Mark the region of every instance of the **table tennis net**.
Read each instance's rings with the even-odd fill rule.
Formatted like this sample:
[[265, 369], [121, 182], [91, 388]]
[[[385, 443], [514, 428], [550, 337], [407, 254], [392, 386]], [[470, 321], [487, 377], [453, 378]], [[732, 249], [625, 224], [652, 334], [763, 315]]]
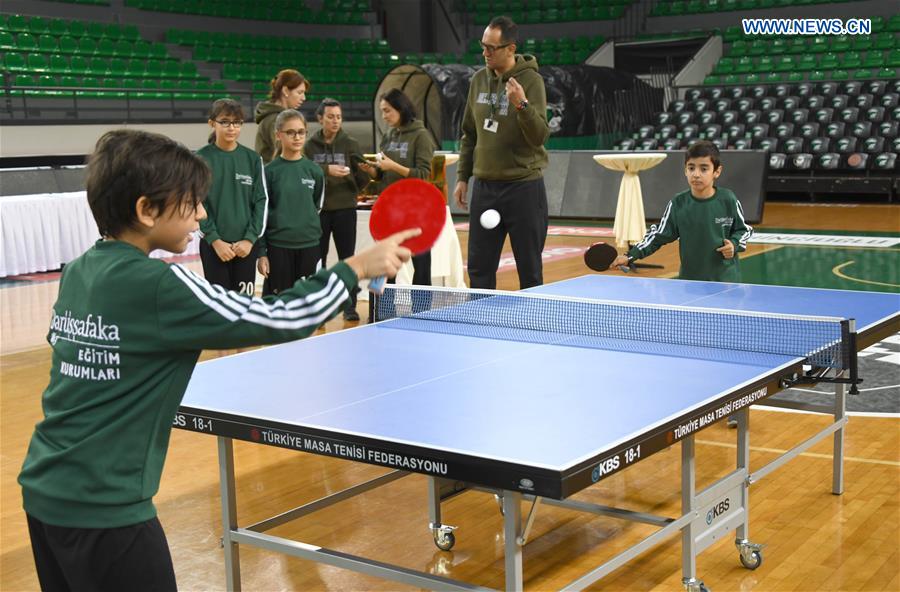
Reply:
[[498, 339], [553, 343], [560, 340], [559, 336], [568, 336], [565, 345], [581, 346], [589, 342], [596, 347], [615, 347], [614, 342], [641, 344], [641, 351], [686, 353], [692, 349], [728, 351], [730, 358], [737, 359], [748, 353], [806, 358], [812, 366], [847, 369], [851, 360], [850, 322], [840, 318], [761, 313], [554, 296], [529, 293], [413, 286], [388, 286], [382, 295], [376, 298], [374, 312], [376, 320], [399, 319], [393, 323], [395, 327]]

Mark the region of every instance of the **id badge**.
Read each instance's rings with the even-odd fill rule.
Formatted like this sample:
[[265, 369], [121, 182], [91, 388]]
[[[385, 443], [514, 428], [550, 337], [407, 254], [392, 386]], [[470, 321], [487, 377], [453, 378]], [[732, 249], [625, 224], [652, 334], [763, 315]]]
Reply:
[[484, 124], [483, 128], [487, 131], [493, 133], [497, 133], [499, 125], [499, 123], [497, 120], [493, 120], [489, 118], [484, 119]]

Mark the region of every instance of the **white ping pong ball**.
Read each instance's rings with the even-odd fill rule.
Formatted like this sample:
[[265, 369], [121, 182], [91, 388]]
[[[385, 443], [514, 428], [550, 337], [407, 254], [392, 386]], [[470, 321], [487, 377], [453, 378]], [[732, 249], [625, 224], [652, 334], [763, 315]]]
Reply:
[[488, 209], [483, 212], [480, 218], [480, 223], [483, 228], [488, 229], [492, 229], [496, 227], [500, 222], [500, 213], [493, 209]]

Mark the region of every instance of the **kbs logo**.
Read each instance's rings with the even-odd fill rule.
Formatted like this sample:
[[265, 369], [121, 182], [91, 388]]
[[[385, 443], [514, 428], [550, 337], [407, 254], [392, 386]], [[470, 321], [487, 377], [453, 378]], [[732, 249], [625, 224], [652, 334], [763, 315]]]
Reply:
[[730, 505], [730, 498], [726, 498], [717, 504], [712, 508], [708, 512], [706, 516], [706, 522], [709, 526], [714, 520], [714, 519], [723, 514], [729, 509]]
[[593, 469], [591, 477], [592, 477], [592, 481], [596, 483], [601, 477], [618, 469], [620, 464], [619, 456], [617, 455], [603, 461]]

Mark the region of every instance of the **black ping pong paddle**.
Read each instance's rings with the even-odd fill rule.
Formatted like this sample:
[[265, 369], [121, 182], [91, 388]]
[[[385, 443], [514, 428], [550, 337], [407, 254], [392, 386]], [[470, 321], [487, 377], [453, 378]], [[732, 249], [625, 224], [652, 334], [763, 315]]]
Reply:
[[[587, 267], [592, 270], [600, 272], [607, 271], [618, 256], [616, 248], [604, 242], [599, 242], [591, 245], [584, 254], [584, 260]], [[632, 271], [631, 265], [619, 265], [619, 269], [626, 273]]]

